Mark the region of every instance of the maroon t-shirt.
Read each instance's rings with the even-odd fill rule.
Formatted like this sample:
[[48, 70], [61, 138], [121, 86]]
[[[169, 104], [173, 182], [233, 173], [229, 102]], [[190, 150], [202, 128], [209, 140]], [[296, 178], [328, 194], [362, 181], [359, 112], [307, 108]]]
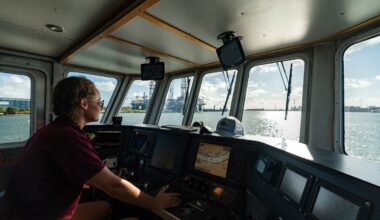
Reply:
[[89, 179], [99, 172], [104, 166], [82, 130], [68, 119], [59, 116], [55, 121], [41, 129], [29, 139], [23, 150], [13, 174], [2, 202], [3, 209], [5, 209], [10, 219], [71, 219], [78, 204], [84, 182]]

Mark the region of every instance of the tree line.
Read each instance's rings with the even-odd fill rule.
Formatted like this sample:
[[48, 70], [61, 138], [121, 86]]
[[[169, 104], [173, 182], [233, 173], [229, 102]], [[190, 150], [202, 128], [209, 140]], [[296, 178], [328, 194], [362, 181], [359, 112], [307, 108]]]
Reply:
[[30, 114], [30, 109], [26, 108], [19, 108], [12, 106], [0, 106], [0, 114], [6, 115], [19, 114]]

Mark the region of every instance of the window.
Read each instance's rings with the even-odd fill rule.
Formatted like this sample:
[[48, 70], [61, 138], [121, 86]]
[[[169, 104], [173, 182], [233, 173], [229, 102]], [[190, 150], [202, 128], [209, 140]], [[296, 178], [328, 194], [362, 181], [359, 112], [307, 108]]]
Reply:
[[[255, 66], [250, 69], [243, 114], [242, 121], [244, 125], [246, 134], [250, 134], [274, 137], [279, 137], [299, 141], [300, 137], [301, 117], [304, 69], [305, 65], [303, 60], [296, 59], [294, 60], [283, 61]], [[287, 90], [289, 82], [291, 68], [292, 74], [288, 106], [287, 119], [285, 120], [288, 90]]]
[[380, 161], [380, 149], [379, 147], [380, 141], [380, 64], [379, 60], [380, 54], [380, 35], [371, 39], [360, 42], [349, 47], [344, 53], [343, 59], [344, 71], [344, 147], [347, 154], [359, 157], [363, 157], [374, 160]]
[[122, 106], [119, 111], [119, 116], [123, 116], [123, 124], [132, 124], [143, 123], [144, 118], [149, 104], [150, 104], [150, 100], [152, 96], [153, 91], [155, 87], [155, 81], [150, 81], [134, 80], [128, 91], [125, 99]]
[[116, 78], [109, 77], [96, 75], [84, 73], [73, 72], [69, 72], [67, 77], [74, 76], [81, 76], [86, 78], [92, 81], [93, 82], [100, 93], [101, 99], [104, 100], [104, 106], [99, 116], [99, 120], [97, 121], [101, 121], [102, 118], [110, 100], [115, 89], [117, 84], [117, 82]]
[[183, 120], [184, 114], [186, 110], [185, 108], [187, 105], [189, 100], [189, 96], [193, 81], [193, 76], [187, 76], [189, 77], [184, 77], [173, 79], [170, 83], [163, 108], [159, 121], [159, 125], [181, 125]]
[[31, 80], [28, 76], [9, 73], [0, 72], [0, 133], [0, 144], [7, 143], [19, 142], [27, 140], [30, 136], [30, 126], [31, 116]]
[[[216, 72], [207, 74], [203, 77], [201, 86], [197, 102], [196, 109], [194, 113], [192, 121], [202, 121], [206, 125], [212, 128], [216, 128], [217, 123], [222, 117], [229, 116], [232, 96], [235, 84], [237, 71], [235, 70], [230, 70], [226, 72]], [[226, 103], [227, 93], [231, 86], [230, 93], [227, 104]], [[223, 110], [224, 106], [225, 107], [224, 111]]]

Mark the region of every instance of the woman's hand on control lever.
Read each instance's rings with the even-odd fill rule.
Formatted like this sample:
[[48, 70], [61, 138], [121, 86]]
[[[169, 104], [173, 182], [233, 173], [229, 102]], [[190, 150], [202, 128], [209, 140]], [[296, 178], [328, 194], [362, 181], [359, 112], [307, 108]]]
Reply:
[[180, 205], [181, 202], [180, 195], [179, 193], [165, 192], [169, 187], [169, 185], [166, 185], [156, 196], [154, 199], [155, 201], [154, 200], [155, 205], [154, 205], [156, 209], [163, 209], [173, 207]]

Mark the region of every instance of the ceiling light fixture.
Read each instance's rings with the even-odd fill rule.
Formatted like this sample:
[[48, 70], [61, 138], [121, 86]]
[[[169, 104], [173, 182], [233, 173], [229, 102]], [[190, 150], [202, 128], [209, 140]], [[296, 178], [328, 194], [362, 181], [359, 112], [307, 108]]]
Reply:
[[60, 26], [52, 24], [46, 24], [45, 26], [52, 31], [57, 32], [63, 32], [63, 28]]

